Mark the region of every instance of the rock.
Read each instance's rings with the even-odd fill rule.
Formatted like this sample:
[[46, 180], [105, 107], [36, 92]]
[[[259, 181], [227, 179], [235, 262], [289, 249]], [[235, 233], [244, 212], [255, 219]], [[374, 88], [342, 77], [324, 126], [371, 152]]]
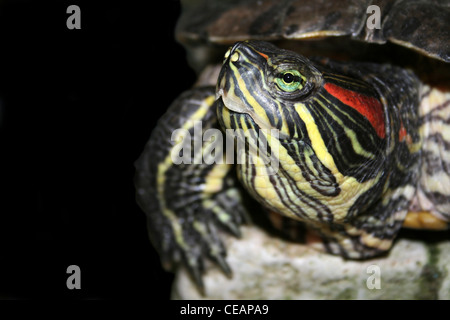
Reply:
[[450, 299], [450, 240], [425, 243], [419, 240], [399, 239], [388, 256], [364, 261], [351, 261], [316, 251], [304, 245], [290, 242], [271, 235], [256, 227], [242, 227], [242, 239], [227, 237], [225, 241], [228, 249], [227, 260], [233, 271], [233, 276], [229, 279], [214, 264], [208, 264], [204, 275], [205, 295], [203, 296], [187, 273], [185, 269], [179, 269], [172, 290], [172, 299]]

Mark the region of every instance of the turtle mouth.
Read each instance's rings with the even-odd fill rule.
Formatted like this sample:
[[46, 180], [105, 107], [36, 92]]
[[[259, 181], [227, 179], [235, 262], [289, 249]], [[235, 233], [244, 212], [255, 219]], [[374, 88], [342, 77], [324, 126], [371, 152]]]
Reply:
[[242, 66], [242, 65], [248, 54], [245, 53], [241, 50], [248, 51], [248, 48], [246, 44], [242, 42], [238, 42], [226, 52], [224, 62], [221, 71], [220, 71], [216, 88], [216, 100], [221, 98], [224, 105], [230, 112], [235, 113], [244, 114], [250, 117], [253, 122], [262, 128], [270, 129], [270, 126], [260, 119], [249, 102], [246, 94], [244, 93], [243, 88], [247, 87], [247, 81], [244, 79], [251, 77], [253, 70]]
[[232, 76], [233, 72], [230, 64], [235, 63], [239, 60], [239, 53], [235, 50], [236, 44], [234, 48], [229, 49], [225, 55], [225, 60], [221, 70], [219, 76], [216, 88], [216, 100], [222, 97], [223, 102], [226, 107], [230, 110], [239, 113], [251, 114], [251, 109], [244, 103], [243, 99], [236, 94], [236, 88], [238, 84], [241, 79], [241, 74], [237, 77]]
[[232, 115], [237, 116], [238, 113], [244, 116], [256, 126], [260, 129], [270, 130], [275, 128], [265, 119], [262, 118], [246, 100], [245, 95], [244, 97], [240, 91], [239, 86], [240, 77], [232, 77], [230, 74], [229, 66], [225, 63], [220, 73], [216, 89], [216, 100], [221, 98], [224, 106]]
[[216, 90], [216, 99], [217, 101], [221, 97], [223, 102], [225, 106], [226, 107], [231, 111], [238, 113], [243, 113], [251, 115], [251, 108], [247, 107], [243, 100], [234, 94], [229, 94], [229, 90], [227, 89], [226, 88], [226, 81], [224, 76], [220, 81], [218, 86]]
[[231, 114], [240, 114], [244, 116], [260, 129], [270, 130], [275, 128], [268, 123], [257, 114], [251, 107], [247, 106], [243, 99], [234, 94], [230, 93], [224, 85], [219, 85], [216, 91], [216, 100], [222, 98], [223, 106], [229, 110]]

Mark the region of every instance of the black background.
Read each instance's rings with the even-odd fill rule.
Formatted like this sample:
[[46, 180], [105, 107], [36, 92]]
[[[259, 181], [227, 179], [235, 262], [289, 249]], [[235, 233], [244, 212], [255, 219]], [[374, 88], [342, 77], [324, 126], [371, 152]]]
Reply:
[[[175, 97], [194, 83], [195, 75], [187, 66], [183, 48], [174, 41], [174, 27], [180, 12], [180, 1], [10, 1], [0, 4], [0, 288], [0, 298], [24, 298], [99, 299], [119, 298], [168, 299], [173, 275], [162, 270], [156, 253], [148, 239], [144, 214], [135, 203], [133, 182], [134, 170], [133, 163], [141, 152], [157, 120]], [[81, 30], [68, 30], [66, 9], [73, 3], [81, 8]], [[73, 264], [81, 267], [81, 290], [67, 290], [67, 267]]]

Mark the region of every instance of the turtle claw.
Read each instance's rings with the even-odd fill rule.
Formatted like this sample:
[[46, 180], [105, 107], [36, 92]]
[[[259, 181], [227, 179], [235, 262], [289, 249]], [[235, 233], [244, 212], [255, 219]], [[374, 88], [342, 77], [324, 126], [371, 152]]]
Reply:
[[[205, 295], [205, 288], [202, 275], [203, 277], [204, 268], [203, 261], [204, 257], [202, 256], [197, 259], [190, 259], [186, 257], [185, 259], [187, 268], [193, 280], [197, 286], [202, 295]], [[230, 267], [225, 258], [226, 254], [225, 250], [216, 254], [212, 254], [210, 250], [208, 255], [220, 268], [223, 273], [230, 279], [232, 275], [232, 271]]]
[[189, 272], [193, 280], [197, 286], [203, 296], [205, 293], [205, 289], [203, 279], [202, 277], [203, 273], [203, 269], [201, 261], [199, 260], [195, 266], [187, 264], [187, 269]]
[[232, 276], [232, 271], [225, 259], [222, 256], [220, 259], [216, 260], [216, 261], [225, 275], [229, 278]]

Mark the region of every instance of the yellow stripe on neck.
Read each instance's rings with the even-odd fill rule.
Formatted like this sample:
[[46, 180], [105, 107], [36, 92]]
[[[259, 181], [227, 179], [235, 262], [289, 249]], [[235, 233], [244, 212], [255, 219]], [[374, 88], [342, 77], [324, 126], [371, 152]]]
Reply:
[[323, 139], [317, 126], [310, 112], [304, 104], [296, 104], [295, 109], [304, 123], [305, 123], [309, 138], [311, 141], [311, 145], [316, 155], [321, 162], [325, 166], [330, 170], [332, 174], [336, 176], [340, 173], [336, 165], [332, 156], [328, 151]]

